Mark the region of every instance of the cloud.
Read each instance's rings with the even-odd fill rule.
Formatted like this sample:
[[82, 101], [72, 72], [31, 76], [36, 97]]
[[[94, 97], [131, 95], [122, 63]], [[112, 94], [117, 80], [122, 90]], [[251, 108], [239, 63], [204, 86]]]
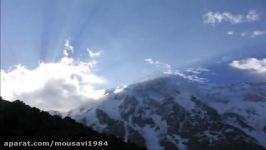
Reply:
[[223, 22], [228, 22], [232, 24], [238, 24], [246, 22], [254, 22], [259, 20], [259, 15], [255, 10], [251, 10], [245, 15], [235, 15], [228, 12], [224, 12], [222, 13], [218, 12], [214, 12], [210, 11], [203, 15], [203, 21], [205, 24], [209, 24], [213, 26], [214, 26]]
[[126, 85], [122, 85], [124, 86], [119, 86], [114, 90], [114, 94], [115, 92], [116, 94], [121, 92], [125, 90], [128, 86]]
[[229, 35], [233, 35], [235, 33], [232, 31], [228, 31], [227, 34]]
[[156, 60], [154, 60], [150, 58], [147, 58], [143, 60], [148, 64], [153, 65], [154, 65], [158, 67], [160, 67], [164, 69], [166, 71], [162, 72], [166, 74], [169, 73], [170, 73], [172, 69], [170, 65], [166, 63], [161, 62]]
[[177, 69], [173, 69], [172, 66], [166, 63], [161, 62], [156, 60], [154, 60], [150, 58], [147, 58], [143, 60], [148, 64], [158, 66], [163, 68], [163, 74], [174, 75], [176, 75], [189, 80], [204, 83], [202, 82], [207, 82], [207, 79], [199, 77], [198, 75], [199, 75], [203, 72], [209, 71], [208, 69], [200, 67], [196, 68], [190, 68], [186, 70], [181, 71]]
[[259, 14], [254, 10], [250, 10], [246, 16], [246, 21], [251, 22], [259, 20]]
[[144, 59], [145, 62], [149, 64], [160, 64], [162, 62], [156, 61], [154, 61], [154, 60], [150, 58], [148, 58]]
[[266, 35], [266, 31], [264, 30], [253, 30], [255, 31], [248, 32], [246, 31], [241, 33], [241, 36], [244, 37], [249, 37], [253, 38], [261, 36]]
[[259, 73], [266, 73], [266, 58], [261, 59], [253, 58], [246, 58], [248, 59], [236, 60], [232, 61], [229, 65], [232, 67], [236, 68], [236, 69], [252, 71]]
[[90, 58], [93, 58], [101, 56], [101, 55], [103, 51], [94, 52], [88, 48], [87, 49], [87, 50], [89, 54]]
[[49, 63], [40, 62], [38, 66], [33, 69], [29, 69], [19, 64], [15, 66], [11, 69], [7, 71], [1, 70], [1, 84], [2, 86], [1, 93], [4, 99], [11, 100], [19, 99], [23, 101], [27, 104], [37, 107], [43, 110], [69, 111], [71, 109], [78, 107], [83, 104], [89, 102], [94, 102], [98, 99], [104, 95], [105, 89], [96, 89], [94, 85], [102, 84], [106, 81], [104, 79], [94, 74], [93, 71], [97, 63], [95, 60], [87, 61], [77, 61], [72, 58], [68, 57], [68, 52], [71, 51], [73, 52], [73, 48], [70, 44], [68, 40], [66, 40], [64, 52], [67, 52], [66, 55], [57, 62], [47, 62]]
[[192, 68], [186, 69], [186, 72], [189, 72], [195, 74], [201, 74], [203, 72], [209, 72], [209, 69], [201, 67], [196, 67], [198, 68]]
[[205, 78], [200, 77], [194, 74], [187, 74], [184, 72], [182, 72], [178, 70], [174, 70], [171, 74], [180, 76], [181, 77], [185, 79], [187, 79], [191, 81], [195, 81], [198, 82], [203, 83], [207, 82], [207, 79]]
[[256, 30], [252, 31], [246, 31], [239, 33], [233, 31], [229, 31], [228, 30], [227, 35], [238, 35], [242, 37], [249, 37], [254, 38], [260, 36], [266, 35], [266, 30]]
[[63, 52], [64, 56], [67, 56], [65, 57], [69, 56], [69, 52], [73, 53], [74, 49], [73, 46], [70, 45], [70, 41], [69, 40], [65, 40], [64, 48]]
[[256, 30], [252, 32], [251, 37], [255, 37], [259, 36], [266, 35], [266, 31], [265, 31]]

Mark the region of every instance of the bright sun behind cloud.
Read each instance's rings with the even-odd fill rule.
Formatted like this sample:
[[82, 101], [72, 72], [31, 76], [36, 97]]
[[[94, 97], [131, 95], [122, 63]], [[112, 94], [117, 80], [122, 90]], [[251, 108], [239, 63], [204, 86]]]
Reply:
[[104, 89], [95, 89], [93, 85], [105, 83], [104, 79], [96, 75], [92, 71], [95, 66], [96, 66], [97, 62], [96, 60], [92, 59], [88, 61], [78, 61], [70, 57], [68, 53], [73, 52], [73, 48], [70, 44], [69, 40], [65, 41], [64, 57], [57, 62], [50, 62], [46, 63], [42, 62], [34, 69], [29, 69], [21, 65], [17, 65], [13, 68], [8, 71], [1, 70], [1, 77], [2, 91], [2, 95], [4, 99], [12, 100], [19, 99], [23, 101], [27, 104], [46, 110], [67, 111], [71, 109], [75, 108], [89, 101], [96, 100], [100, 98], [104, 95], [105, 91]]

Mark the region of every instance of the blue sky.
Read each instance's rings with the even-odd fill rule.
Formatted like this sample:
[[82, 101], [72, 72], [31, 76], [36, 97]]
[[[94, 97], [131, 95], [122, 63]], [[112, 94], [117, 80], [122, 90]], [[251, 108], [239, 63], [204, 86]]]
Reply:
[[[101, 51], [101, 56], [97, 58], [97, 65], [90, 72], [106, 80], [105, 84], [100, 84], [95, 87], [114, 87], [119, 85], [132, 83], [153, 77], [167, 71], [167, 65], [171, 65], [171, 74], [177, 70], [184, 75], [189, 75], [183, 70], [202, 67], [209, 70], [199, 75], [212, 82], [219, 83], [232, 83], [232, 82], [265, 80], [265, 72], [266, 42], [266, 0], [223, 0], [219, 1], [207, 0], [200, 1], [172, 0], [165, 1], [161, 0], [67, 0], [1, 0], [1, 69], [7, 73], [10, 67], [20, 64], [30, 70], [37, 68], [40, 62], [47, 63], [60, 61], [64, 57], [63, 50], [67, 39], [74, 48], [74, 52], [69, 53], [69, 57], [82, 61], [93, 60], [88, 54], [87, 48], [96, 53]], [[145, 61], [145, 59], [152, 59], [152, 63]], [[254, 65], [258, 69], [253, 69]], [[256, 58], [254, 60], [248, 58]]]

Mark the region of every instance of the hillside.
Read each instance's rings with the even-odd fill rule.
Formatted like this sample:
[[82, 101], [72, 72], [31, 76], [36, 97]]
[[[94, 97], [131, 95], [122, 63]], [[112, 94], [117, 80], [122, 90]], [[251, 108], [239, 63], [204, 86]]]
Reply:
[[78, 147], [80, 150], [81, 148], [88, 149], [111, 149], [122, 150], [126, 149], [131, 150], [140, 150], [145, 149], [134, 144], [129, 144], [124, 142], [116, 137], [100, 133], [97, 132], [81, 124], [77, 123], [69, 117], [63, 119], [58, 116], [52, 116], [48, 113], [32, 107], [26, 105], [22, 102], [18, 100], [11, 102], [6, 101], [1, 98], [0, 103], [0, 138], [1, 142], [8, 141], [64, 141], [69, 141], [73, 142], [80, 141], [107, 141], [109, 146], [95, 147]]

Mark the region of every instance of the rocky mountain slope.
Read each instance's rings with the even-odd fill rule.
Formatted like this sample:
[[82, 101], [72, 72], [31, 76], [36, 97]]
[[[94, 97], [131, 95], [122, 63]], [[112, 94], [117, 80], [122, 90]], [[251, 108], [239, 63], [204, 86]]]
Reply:
[[265, 99], [266, 93], [266, 84], [243, 84], [220, 87], [210, 86], [189, 81], [176, 76], [167, 76], [145, 82], [136, 84], [118, 89], [110, 90], [106, 93], [106, 96], [97, 103], [85, 105], [81, 108], [71, 111], [68, 115], [78, 121], [99, 131], [113, 134], [124, 139], [146, 147], [151, 150], [174, 150], [178, 149], [182, 150], [221, 149], [243, 150], [264, 149], [263, 146], [266, 147], [266, 125], [265, 120], [266, 108], [266, 103]]

